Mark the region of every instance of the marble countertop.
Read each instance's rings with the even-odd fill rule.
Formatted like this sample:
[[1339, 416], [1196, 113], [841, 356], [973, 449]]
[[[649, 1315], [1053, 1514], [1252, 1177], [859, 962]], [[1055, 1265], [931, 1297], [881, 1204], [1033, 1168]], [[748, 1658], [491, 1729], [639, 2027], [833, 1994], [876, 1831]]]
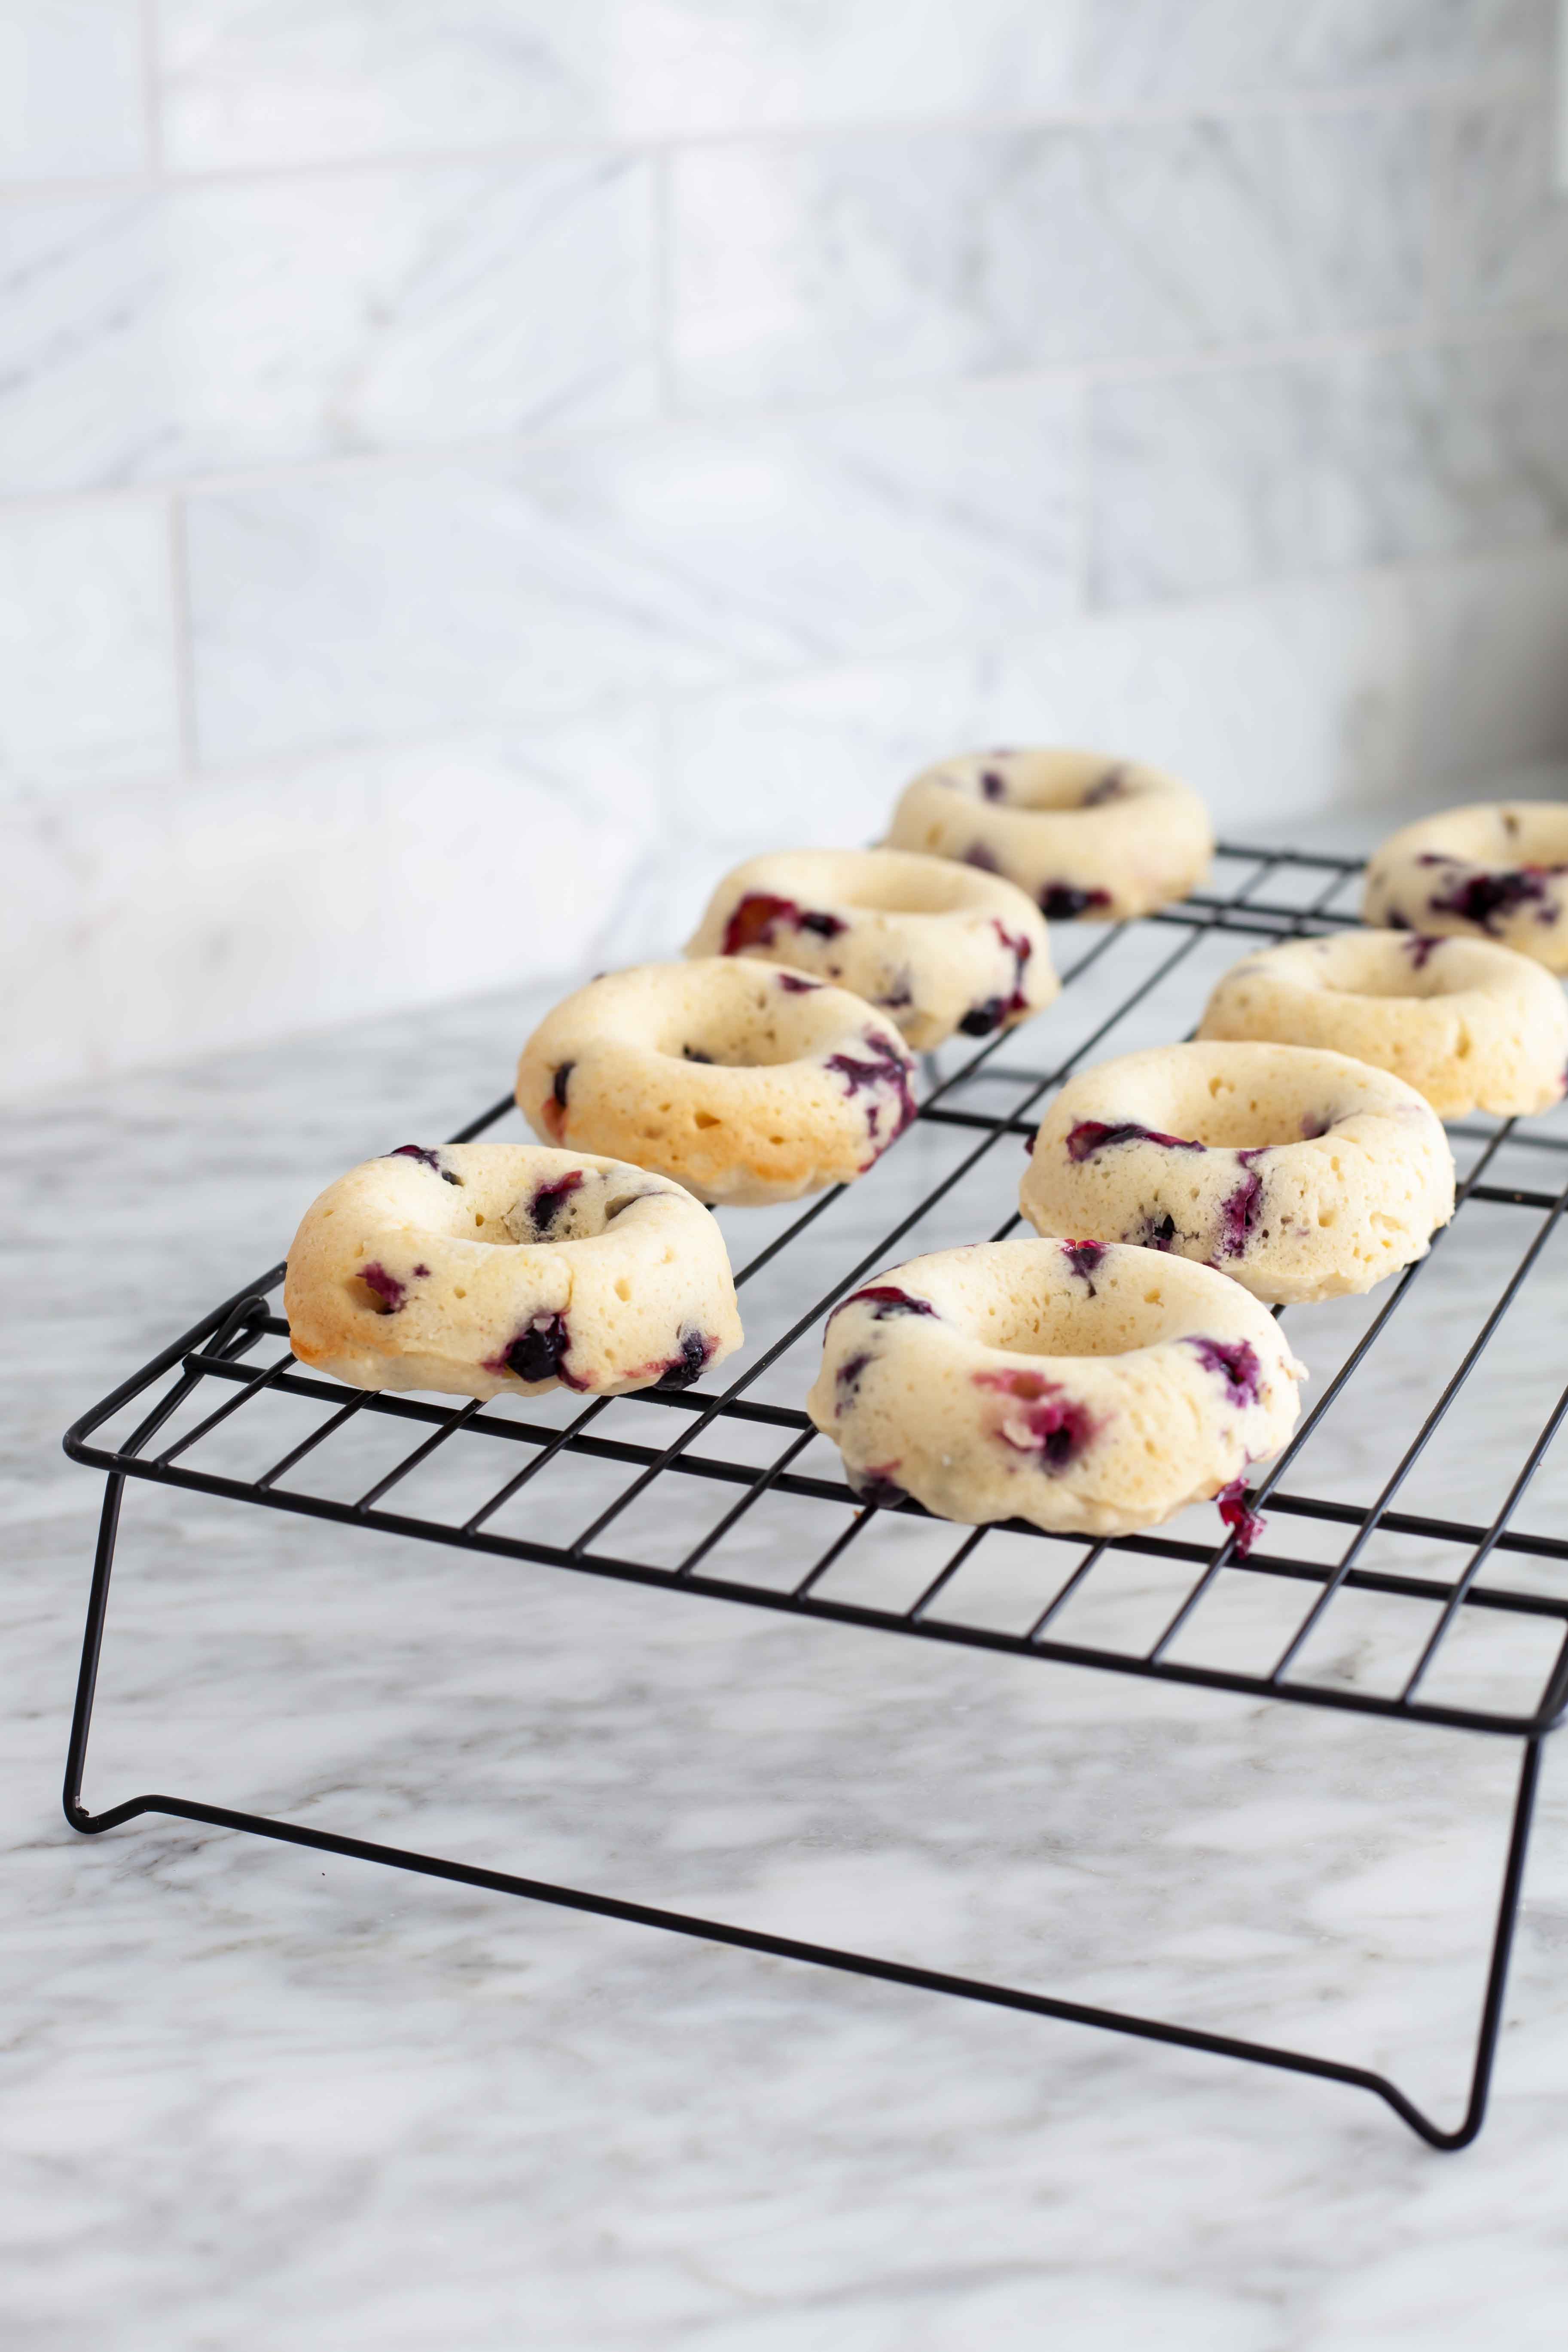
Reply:
[[[1155, 2344], [1213, 2352], [1555, 2345], [1568, 2254], [1562, 2183], [1568, 2120], [1568, 1743], [1550, 1747], [1489, 2130], [1468, 2155], [1434, 2157], [1368, 2096], [153, 1818], [89, 1842], [66, 1830], [57, 1799], [100, 1483], [59, 1453], [64, 1424], [226, 1293], [279, 1255], [302, 1204], [342, 1166], [394, 1140], [445, 1134], [500, 1092], [538, 998], [515, 995], [386, 1021], [85, 1091], [14, 1117], [6, 1234], [5, 1723], [0, 2307], [15, 2350], [502, 2352], [914, 2352]], [[1447, 2117], [1461, 2105], [1513, 1767], [1506, 1746], [800, 1622], [132, 1486], [87, 1781], [89, 1803], [160, 1786], [553, 1877], [1384, 2063]], [[1559, 1312], [1534, 1321], [1423, 1470], [1420, 1508], [1454, 1499], [1532, 1423]], [[1363, 1494], [1383, 1414], [1408, 1414], [1471, 1292], [1432, 1278], [1373, 1402], [1318, 1471]], [[1376, 1675], [1384, 1630], [1369, 1618], [1332, 1669]], [[1554, 1525], [1568, 1470], [1551, 1457], [1533, 1523]]]

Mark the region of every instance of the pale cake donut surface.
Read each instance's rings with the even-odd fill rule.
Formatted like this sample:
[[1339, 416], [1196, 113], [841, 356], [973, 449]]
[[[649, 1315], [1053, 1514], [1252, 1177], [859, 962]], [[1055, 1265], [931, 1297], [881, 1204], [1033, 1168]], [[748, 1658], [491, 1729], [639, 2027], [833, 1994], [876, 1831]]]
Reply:
[[1568, 804], [1519, 802], [1469, 805], [1447, 811], [1405, 826], [1384, 842], [1368, 863], [1361, 914], [1365, 924], [1431, 934], [1489, 939], [1529, 956], [1557, 973], [1568, 972]]
[[289, 1252], [284, 1302], [297, 1359], [358, 1388], [426, 1391], [486, 1399], [504, 1391], [533, 1395], [556, 1387], [608, 1395], [655, 1385], [684, 1387], [738, 1347], [742, 1336], [726, 1249], [715, 1219], [676, 1183], [615, 1160], [532, 1146], [475, 1144], [402, 1148], [345, 1173], [309, 1208]]
[[1479, 1108], [1502, 1117], [1543, 1112], [1562, 1099], [1568, 1078], [1568, 994], [1541, 964], [1487, 940], [1397, 930], [1352, 930], [1332, 937], [1291, 941], [1251, 955], [1221, 978], [1211, 994], [1198, 1034], [1205, 1039], [1262, 1040], [1332, 1049], [1396, 1075], [1419, 1091], [1442, 1118], [1458, 1118]]
[[942, 858], [889, 849], [791, 851], [760, 855], [732, 870], [717, 887], [686, 955], [742, 955], [792, 967], [845, 985], [890, 1016], [915, 1051], [931, 1051], [956, 1031], [981, 1038], [1026, 1019], [1054, 999], [1059, 985], [1051, 965], [1046, 922], [1033, 902], [1009, 882]]
[[1136, 1052], [1083, 1071], [1061, 1088], [1039, 1129], [1019, 1193], [1022, 1213], [1043, 1234], [1133, 1243], [1212, 1265], [1268, 1303], [1308, 1301], [1362, 1292], [1426, 1254], [1432, 1233], [1453, 1214], [1455, 1168], [1440, 1119], [1423, 1097], [1400, 1078], [1340, 1054], [1290, 1045], [1200, 1041]]
[[1087, 750], [1023, 749], [957, 754], [925, 770], [907, 786], [896, 807], [888, 835], [888, 845], [926, 852], [968, 864], [1012, 881], [1051, 919], [1123, 919], [1144, 915], [1189, 892], [1207, 873], [1215, 838], [1206, 807], [1190, 786], [1155, 768]]
[[645, 966], [601, 976], [549, 1013], [521, 1052], [516, 1100], [536, 1131], [551, 1139], [608, 1153], [672, 1178], [704, 1201], [751, 1205], [790, 1200], [863, 1174], [916, 1116], [912, 1059], [893, 1023], [858, 996], [803, 973], [743, 959], [719, 957]]
[[880, 1276], [836, 1308], [826, 1328], [822, 1366], [806, 1402], [814, 1423], [840, 1448], [848, 1482], [864, 1500], [889, 1506], [910, 1495], [937, 1517], [973, 1525], [1017, 1517], [1048, 1530], [1110, 1537], [1161, 1523], [1194, 1502], [1222, 1495], [1227, 1517], [1247, 1535], [1239, 1483], [1249, 1465], [1276, 1454], [1295, 1424], [1302, 1371], [1274, 1318], [1245, 1291], [1205, 1268], [1134, 1247], [1026, 1238], [973, 1244], [914, 1259]]

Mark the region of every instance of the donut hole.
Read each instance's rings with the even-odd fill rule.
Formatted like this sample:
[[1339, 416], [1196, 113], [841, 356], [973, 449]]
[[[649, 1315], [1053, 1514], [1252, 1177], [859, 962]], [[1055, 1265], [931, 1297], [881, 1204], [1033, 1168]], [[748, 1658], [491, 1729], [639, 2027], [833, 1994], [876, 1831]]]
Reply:
[[1122, 1291], [1126, 1307], [1114, 1297], [1120, 1286], [1108, 1267], [1096, 1270], [1093, 1297], [1083, 1284], [1075, 1283], [1071, 1291], [1054, 1292], [1043, 1298], [1009, 1300], [982, 1310], [976, 1318], [973, 1335], [988, 1347], [1023, 1358], [1118, 1356], [1155, 1343], [1184, 1326], [1182, 1312], [1169, 1307], [1161, 1289]]
[[938, 781], [993, 805], [1023, 812], [1093, 813], [1142, 791], [1140, 772], [1133, 764], [1104, 752], [1066, 748], [1002, 751], [970, 756], [947, 763], [936, 772]]
[[1389, 933], [1354, 932], [1342, 939], [1314, 943], [1310, 961], [1286, 966], [1289, 978], [1346, 998], [1382, 1002], [1405, 1000], [1421, 1001], [1453, 992], [1469, 975], [1455, 972], [1449, 943], [1411, 930]]
[[840, 1042], [845, 1025], [843, 997], [827, 989], [781, 998], [772, 967], [735, 963], [726, 969], [747, 977], [747, 992], [704, 1017], [679, 1013], [665, 1024], [654, 1041], [656, 1051], [686, 1066], [740, 1069], [780, 1066], [809, 1056], [827, 1044]]

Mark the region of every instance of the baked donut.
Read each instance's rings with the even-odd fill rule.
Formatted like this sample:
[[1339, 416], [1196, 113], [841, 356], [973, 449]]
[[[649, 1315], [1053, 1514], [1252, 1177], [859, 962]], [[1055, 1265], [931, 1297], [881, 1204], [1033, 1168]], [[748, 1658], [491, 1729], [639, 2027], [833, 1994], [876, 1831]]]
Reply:
[[892, 1016], [908, 1045], [918, 1052], [933, 1050], [956, 1030], [979, 1038], [1025, 1020], [1051, 1001], [1060, 986], [1050, 964], [1046, 924], [1032, 902], [1010, 883], [941, 858], [888, 849], [781, 851], [754, 857], [731, 871], [718, 887], [685, 954], [747, 956], [838, 982]]
[[1244, 1541], [1249, 1530], [1239, 1482], [1248, 1465], [1278, 1452], [1298, 1417], [1297, 1384], [1304, 1376], [1275, 1319], [1242, 1289], [1205, 1268], [1112, 1244], [1024, 1238], [960, 1247], [909, 1261], [841, 1303], [827, 1321], [821, 1370], [806, 1401], [812, 1421], [840, 1448], [848, 1482], [863, 1500], [887, 1505], [910, 1495], [937, 1517], [976, 1525], [1016, 1517], [1049, 1531], [1109, 1537], [1161, 1523], [1193, 1502], [1217, 1495]]
[[1453, 1214], [1455, 1170], [1447, 1139], [1433, 1108], [1404, 1080], [1340, 1054], [1290, 1045], [1207, 1042], [1182, 1043], [1128, 1055], [1088, 1069], [1064, 1085], [1038, 1130], [1020, 1192], [1020, 1210], [1040, 1233], [1131, 1242], [1215, 1266], [1266, 1302], [1303, 1302], [1364, 1291], [1426, 1253], [1432, 1232]]
[[702, 1200], [752, 1205], [790, 1200], [863, 1174], [915, 1118], [914, 1064], [893, 1024], [858, 996], [795, 971], [721, 956], [680, 963], [650, 964], [599, 977], [549, 1013], [522, 1050], [516, 1100], [536, 1131], [551, 1140], [599, 1150], [671, 1177]]
[[1192, 889], [1205, 873], [1214, 849], [1213, 828], [1205, 804], [1189, 786], [1154, 768], [1091, 751], [1061, 748], [969, 752], [927, 769], [908, 785], [896, 806], [888, 836], [889, 845], [934, 853], [1003, 877], [1021, 887], [1052, 920], [1118, 920], [1145, 915]]
[[1522, 802], [1460, 807], [1425, 818], [1398, 831], [1381, 845], [1367, 866], [1362, 911], [1363, 923], [1429, 934], [1486, 937], [1524, 953], [1557, 973], [1568, 968], [1568, 804]]
[[531, 1396], [555, 1387], [607, 1395], [653, 1386], [683, 1387], [735, 1349], [742, 1337], [728, 1256], [715, 1219], [676, 1183], [614, 1160], [530, 1146], [479, 1143], [430, 1149], [409, 1145], [354, 1168], [328, 1188], [308, 1210], [289, 1252], [284, 1302], [295, 1357], [357, 1388], [424, 1391], [488, 1399], [504, 1391]]
[[1561, 1100], [1568, 1081], [1568, 995], [1541, 964], [1489, 941], [1397, 930], [1361, 930], [1286, 943], [1251, 955], [1221, 978], [1210, 996], [1199, 1030], [1200, 1038], [1267, 1040], [1335, 1050], [1393, 1073], [1415, 1087], [1442, 1118], [1458, 1118], [1479, 1108], [1502, 1117], [1541, 1112]]

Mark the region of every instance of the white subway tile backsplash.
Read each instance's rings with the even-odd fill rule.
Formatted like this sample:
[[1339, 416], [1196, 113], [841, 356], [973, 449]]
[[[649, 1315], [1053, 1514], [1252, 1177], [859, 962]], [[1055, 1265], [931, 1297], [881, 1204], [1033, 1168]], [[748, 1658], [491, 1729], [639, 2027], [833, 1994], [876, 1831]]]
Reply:
[[[165, 780], [0, 810], [0, 1094], [330, 1024], [356, 1014], [531, 982], [591, 962], [611, 910], [658, 825], [657, 724], [647, 710], [628, 710], [521, 737], [477, 736], [316, 761], [287, 770], [183, 784]], [[472, 1073], [453, 1077], [453, 1118], [470, 1106]]]
[[1538, 95], [1461, 108], [1444, 126], [1442, 160], [1444, 194], [1440, 288], [1445, 307], [1452, 312], [1489, 312], [1510, 307], [1568, 308], [1568, 194], [1560, 180], [1552, 115]]
[[624, 425], [650, 416], [658, 404], [651, 165], [631, 158], [604, 157], [312, 175], [0, 210], [0, 486], [14, 490], [87, 487], [486, 436]]
[[1209, 100], [1226, 95], [1328, 88], [1423, 85], [1459, 77], [1526, 77], [1538, 74], [1552, 47], [1552, 0], [1089, 0], [1081, 11], [1075, 58], [1077, 86], [1106, 103]]
[[160, 507], [135, 505], [12, 513], [0, 518], [0, 799], [22, 793], [44, 797], [166, 769], [177, 760], [179, 740], [167, 519]]
[[1551, 0], [402, 0], [393, 8], [377, 0], [162, 0], [162, 90], [167, 146], [175, 168], [205, 170], [468, 149], [506, 141], [589, 136], [647, 137], [1031, 113], [1088, 104], [1177, 104], [1336, 87], [1421, 85], [1443, 78], [1534, 74], [1549, 48]]
[[944, 0], [469, 0], [458, 10], [447, 0], [324, 0], [306, 10], [289, 0], [163, 0], [163, 92], [169, 154], [179, 170], [460, 150], [529, 138], [640, 137], [1050, 106], [1070, 94], [1080, 0], [969, 0], [962, 10]]
[[1091, 397], [1090, 601], [1117, 604], [1227, 588], [1279, 574], [1542, 541], [1568, 531], [1568, 335], [1542, 333], [1491, 341], [1349, 353], [1338, 358], [1100, 384]]
[[671, 805], [677, 838], [703, 844], [702, 872], [768, 845], [860, 844], [877, 838], [905, 781], [943, 751], [994, 742], [1067, 742], [1137, 753], [1191, 779], [1224, 823], [1241, 827], [1262, 808], [1284, 817], [1335, 796], [1381, 797], [1397, 786], [1405, 760], [1408, 655], [1404, 586], [1383, 580], [1296, 584], [1226, 599], [1070, 621], [1045, 631], [1000, 637], [932, 659], [890, 661], [689, 701], [673, 712]]
[[1388, 110], [1076, 129], [961, 130], [690, 149], [674, 165], [674, 370], [685, 404], [823, 394], [863, 383], [1129, 356], [1142, 358], [1410, 319], [1419, 311], [1432, 205], [1430, 139], [1419, 114]]
[[990, 386], [724, 433], [668, 431], [462, 466], [198, 497], [190, 505], [190, 564], [200, 737], [204, 756], [217, 761], [557, 712], [656, 687], [693, 688], [959, 637], [978, 627], [1026, 626], [1067, 610], [1077, 598], [1077, 402], [1058, 387]]
[[0, 184], [124, 173], [140, 170], [147, 161], [148, 144], [143, 90], [143, 13], [139, 0], [8, 0], [0, 16]]
[[1568, 546], [1561, 542], [1541, 550], [1482, 557], [1465, 563], [1425, 569], [1411, 574], [1414, 728], [1411, 782], [1428, 799], [1458, 798], [1462, 791], [1488, 792], [1500, 770], [1568, 751]]

